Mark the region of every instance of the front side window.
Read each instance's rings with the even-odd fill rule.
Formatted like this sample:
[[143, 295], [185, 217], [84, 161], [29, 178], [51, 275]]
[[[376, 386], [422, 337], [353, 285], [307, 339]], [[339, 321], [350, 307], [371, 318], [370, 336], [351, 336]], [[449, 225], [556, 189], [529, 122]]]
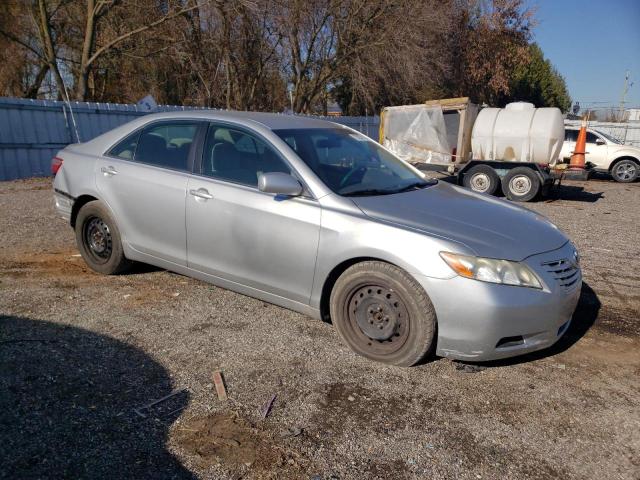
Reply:
[[590, 143], [595, 144], [597, 139], [598, 139], [598, 136], [590, 132], [587, 132], [586, 139], [586, 143]]
[[566, 129], [565, 132], [565, 141], [574, 142], [577, 140], [578, 131], [576, 130], [570, 129]]
[[341, 195], [350, 196], [382, 195], [422, 188], [435, 183], [435, 181], [427, 181], [401, 160], [364, 135], [346, 129], [334, 128], [326, 129], [291, 129], [273, 131], [283, 139], [332, 191]]
[[189, 152], [198, 127], [198, 123], [186, 122], [170, 122], [150, 125], [141, 132], [135, 151], [135, 161], [156, 166], [185, 171], [189, 170], [188, 165]]
[[251, 186], [257, 186], [260, 173], [278, 172], [292, 174], [288, 166], [270, 146], [260, 139], [245, 132], [223, 126], [211, 125], [208, 131], [202, 161], [202, 173], [207, 176], [218, 179]]

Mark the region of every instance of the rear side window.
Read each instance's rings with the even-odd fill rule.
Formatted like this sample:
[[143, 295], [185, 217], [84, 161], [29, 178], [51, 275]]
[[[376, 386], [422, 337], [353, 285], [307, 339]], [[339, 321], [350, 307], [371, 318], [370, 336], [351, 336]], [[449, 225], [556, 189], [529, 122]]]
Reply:
[[133, 159], [137, 144], [140, 133], [141, 132], [137, 131], [127, 137], [112, 148], [107, 154], [109, 156], [129, 160]]
[[146, 128], [140, 133], [135, 150], [135, 161], [142, 163], [179, 170], [187, 171], [189, 152], [198, 128], [198, 124], [189, 122], [168, 123], [154, 124]]

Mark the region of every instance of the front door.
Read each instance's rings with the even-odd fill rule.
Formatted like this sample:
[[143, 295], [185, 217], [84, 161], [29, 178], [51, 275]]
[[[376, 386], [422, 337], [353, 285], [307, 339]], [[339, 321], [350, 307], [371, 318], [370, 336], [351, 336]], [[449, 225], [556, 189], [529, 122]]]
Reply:
[[186, 208], [188, 267], [223, 279], [302, 303], [308, 304], [311, 293], [319, 236], [321, 208], [315, 200], [307, 197], [285, 198], [258, 191], [258, 174], [270, 172], [292, 173], [290, 166], [267, 142], [248, 132], [222, 125], [210, 125], [204, 147], [200, 175], [194, 176], [189, 180]]
[[189, 162], [191, 147], [199, 124], [192, 122], [156, 122], [124, 139], [97, 162], [96, 181], [99, 192], [112, 211], [126, 243], [135, 250], [180, 265], [186, 265], [185, 200], [190, 169]]
[[586, 141], [586, 149], [585, 161], [595, 164], [596, 168], [607, 169], [609, 165], [608, 159], [608, 146], [605, 140], [601, 137], [591, 132], [587, 132]]

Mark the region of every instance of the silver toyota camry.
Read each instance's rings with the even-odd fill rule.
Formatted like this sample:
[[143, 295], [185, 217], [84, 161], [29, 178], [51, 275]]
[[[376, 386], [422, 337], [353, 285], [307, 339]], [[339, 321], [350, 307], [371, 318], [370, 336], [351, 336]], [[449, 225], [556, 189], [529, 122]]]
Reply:
[[582, 280], [577, 250], [564, 233], [542, 216], [507, 202], [468, 191], [441, 181], [426, 179], [420, 172], [362, 134], [341, 125], [304, 117], [259, 113], [209, 111], [160, 113], [142, 117], [83, 144], [68, 145], [53, 161], [56, 210], [74, 227], [79, 251], [90, 268], [105, 275], [124, 272], [133, 261], [151, 264], [332, 322], [344, 342], [357, 353], [378, 361], [409, 367], [431, 353], [451, 358], [481, 361], [513, 356], [550, 346], [566, 332], [580, 294]]

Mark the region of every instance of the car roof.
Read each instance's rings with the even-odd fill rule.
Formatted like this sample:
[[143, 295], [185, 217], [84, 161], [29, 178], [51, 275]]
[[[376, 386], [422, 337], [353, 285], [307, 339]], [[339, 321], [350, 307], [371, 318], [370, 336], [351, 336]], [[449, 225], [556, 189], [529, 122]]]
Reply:
[[196, 118], [206, 120], [226, 120], [249, 124], [254, 123], [259, 123], [272, 130], [287, 129], [333, 128], [342, 126], [338, 124], [316, 118], [301, 115], [283, 114], [260, 112], [232, 111], [221, 110], [186, 110], [182, 111], [173, 111], [157, 113], [145, 116], [147, 120], [151, 119], [155, 120], [174, 119], [192, 119]]

